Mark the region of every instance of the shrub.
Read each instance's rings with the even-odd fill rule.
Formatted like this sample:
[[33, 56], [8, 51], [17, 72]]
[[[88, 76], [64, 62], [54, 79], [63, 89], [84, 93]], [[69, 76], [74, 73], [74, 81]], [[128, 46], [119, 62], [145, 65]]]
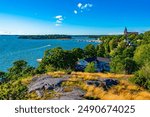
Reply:
[[135, 77], [131, 79], [131, 81], [139, 85], [139, 86], [143, 86], [145, 88], [150, 90], [150, 63], [146, 63], [137, 73], [136, 71]]
[[0, 87], [1, 91], [0, 89], [0, 100], [17, 100], [26, 99], [27, 89], [28, 88], [19, 81], [9, 81], [11, 82], [1, 84]]
[[97, 71], [96, 70], [95, 64], [96, 63], [92, 62], [90, 63], [89, 63], [85, 69], [85, 72], [93, 73]]
[[8, 78], [11, 79], [18, 79], [20, 77], [31, 75], [35, 74], [34, 73], [35, 68], [30, 66], [29, 66], [27, 62], [23, 60], [19, 60], [19, 61], [14, 62], [12, 67], [10, 69], [9, 67], [8, 74]]

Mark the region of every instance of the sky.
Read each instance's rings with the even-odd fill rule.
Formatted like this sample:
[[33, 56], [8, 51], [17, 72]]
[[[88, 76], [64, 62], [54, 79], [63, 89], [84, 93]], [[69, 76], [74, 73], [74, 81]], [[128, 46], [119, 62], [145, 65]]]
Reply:
[[131, 31], [146, 32], [144, 31], [150, 30], [150, 0], [0, 0], [0, 34], [17, 34], [21, 35], [22, 34], [26, 35], [27, 34], [59, 34], [90, 35], [116, 34], [120, 34], [123, 33], [125, 26], [128, 27], [128, 30]]

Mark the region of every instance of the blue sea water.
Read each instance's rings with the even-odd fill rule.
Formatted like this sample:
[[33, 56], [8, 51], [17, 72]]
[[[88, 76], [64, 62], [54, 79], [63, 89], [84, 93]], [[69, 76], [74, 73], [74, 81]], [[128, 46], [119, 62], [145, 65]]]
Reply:
[[90, 42], [86, 40], [90, 40], [90, 38], [86, 37], [74, 37], [70, 40], [58, 40], [54, 39], [50, 40], [36, 40], [20, 39], [19, 40], [17, 36], [0, 36], [0, 71], [7, 71], [7, 69], [11, 67], [13, 62], [19, 60], [24, 60], [28, 62], [31, 65], [35, 67], [38, 65], [37, 59], [39, 59], [43, 57], [44, 53], [45, 50], [57, 47], [61, 47], [64, 49], [68, 50], [79, 47], [80, 48], [84, 48], [86, 45], [91, 44], [98, 44], [95, 42]]

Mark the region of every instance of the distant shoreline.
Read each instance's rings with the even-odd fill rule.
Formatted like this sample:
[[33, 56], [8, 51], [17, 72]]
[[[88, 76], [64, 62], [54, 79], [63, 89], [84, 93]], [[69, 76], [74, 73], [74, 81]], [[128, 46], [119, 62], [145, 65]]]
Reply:
[[62, 39], [63, 40], [72, 39], [72, 37], [68, 35], [22, 35], [17, 37], [19, 38], [17, 39], [39, 39], [37, 40], [44, 39]]

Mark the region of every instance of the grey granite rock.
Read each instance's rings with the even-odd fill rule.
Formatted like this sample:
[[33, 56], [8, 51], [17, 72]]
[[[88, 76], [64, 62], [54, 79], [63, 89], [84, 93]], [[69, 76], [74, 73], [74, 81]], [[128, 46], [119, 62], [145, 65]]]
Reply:
[[101, 80], [96, 80], [92, 81], [94, 80], [86, 81], [87, 86], [88, 85], [93, 85], [97, 87], [102, 87], [105, 89], [103, 90], [108, 90], [110, 88], [115, 85], [118, 85], [119, 83], [119, 81], [114, 79], [99, 79]]
[[47, 75], [41, 75], [43, 76], [35, 77], [34, 77], [28, 87], [28, 91], [29, 93], [34, 91], [41, 90], [39, 91], [44, 90], [52, 90], [56, 89], [61, 86], [61, 84], [62, 82], [67, 80], [68, 78], [69, 77], [65, 78], [52, 78], [51, 76]]
[[68, 92], [63, 92], [61, 95], [61, 96], [51, 99], [53, 100], [84, 100], [86, 99], [82, 97], [85, 95], [85, 92], [80, 89], [76, 88], [74, 89], [72, 90], [74, 91]]

